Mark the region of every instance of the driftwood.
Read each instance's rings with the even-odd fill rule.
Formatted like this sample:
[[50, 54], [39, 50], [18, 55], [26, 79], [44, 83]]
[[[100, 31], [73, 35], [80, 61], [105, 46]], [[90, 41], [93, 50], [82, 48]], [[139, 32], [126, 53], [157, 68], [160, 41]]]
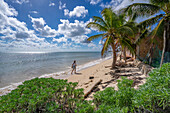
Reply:
[[99, 80], [86, 92], [84, 96], [85, 98], [93, 91], [96, 86], [102, 82], [102, 79]]
[[154, 70], [154, 68], [146, 64], [145, 63], [142, 67], [141, 72], [146, 76], [148, 76], [148, 74], [153, 68]]
[[148, 73], [153, 69], [155, 69], [149, 65], [137, 60], [134, 60], [134, 65], [140, 69], [143, 75], [144, 74], [146, 76], [148, 76]]

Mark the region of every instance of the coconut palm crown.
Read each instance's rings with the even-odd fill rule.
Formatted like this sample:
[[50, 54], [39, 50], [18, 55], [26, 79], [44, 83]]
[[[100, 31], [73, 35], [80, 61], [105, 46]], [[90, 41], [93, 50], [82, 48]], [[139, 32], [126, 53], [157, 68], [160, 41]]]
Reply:
[[[165, 48], [168, 51], [170, 51], [170, 46], [168, 47], [169, 46], [165, 47], [170, 43], [169, 35], [170, 31], [170, 12], [170, 0], [150, 0], [149, 3], [135, 3], [123, 9], [124, 13], [127, 13], [131, 18], [142, 17], [150, 17], [150, 18], [138, 24], [143, 28], [148, 28], [153, 26], [156, 25], [152, 31], [150, 35], [152, 36], [152, 38], [153, 40], [155, 36], [162, 37], [160, 38], [164, 37], [163, 40], [164, 40], [163, 45], [162, 56], [160, 66], [162, 65], [164, 56]], [[167, 41], [169, 42], [166, 42]]]
[[113, 12], [111, 8], [106, 8], [101, 12], [102, 18], [94, 15], [93, 19], [94, 21], [87, 24], [88, 29], [89, 28], [92, 28], [97, 29], [100, 33], [101, 34], [94, 35], [88, 38], [87, 40], [90, 41], [97, 38], [102, 37], [102, 40], [105, 41], [103, 45], [103, 46], [101, 53], [102, 57], [107, 50], [108, 50], [109, 46], [111, 46], [113, 53], [113, 59], [112, 68], [114, 68], [116, 63], [116, 52], [119, 46], [122, 45], [127, 46], [132, 52], [133, 50], [133, 49], [128, 38], [124, 38], [128, 35], [128, 36], [132, 36], [134, 34], [132, 29], [127, 25], [126, 24], [125, 15], [118, 15]]

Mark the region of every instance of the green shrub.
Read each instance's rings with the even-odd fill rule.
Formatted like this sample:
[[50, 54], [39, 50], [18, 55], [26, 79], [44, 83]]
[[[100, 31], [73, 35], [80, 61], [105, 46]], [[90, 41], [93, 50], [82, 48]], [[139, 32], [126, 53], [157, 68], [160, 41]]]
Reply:
[[75, 88], [77, 85], [77, 83], [67, 83], [67, 81], [66, 80], [62, 80], [50, 78], [34, 78], [36, 79], [29, 80], [24, 82], [23, 85], [18, 86], [18, 88], [14, 90], [10, 93], [6, 95], [0, 97], [0, 112], [73, 112], [76, 108], [77, 110], [77, 103], [83, 102], [83, 89], [75, 89]]
[[110, 87], [105, 89], [104, 91], [97, 92], [94, 96], [94, 103], [96, 107], [97, 108], [96, 113], [111, 113], [118, 112], [116, 113], [139, 112], [157, 112], [161, 113], [166, 112], [170, 112], [170, 63], [166, 63], [168, 64], [163, 64], [161, 68], [155, 69], [150, 72], [150, 77], [148, 77], [146, 82], [144, 85], [140, 86], [139, 90], [135, 90], [131, 87], [133, 82], [132, 80], [128, 80], [123, 77], [121, 81], [119, 80], [118, 86], [119, 90], [117, 91]]
[[94, 113], [94, 106], [93, 106], [91, 101], [88, 101], [84, 100], [84, 101], [76, 104], [77, 107], [76, 108], [74, 111], [76, 113]]
[[133, 101], [136, 107], [140, 109], [147, 110], [145, 111], [160, 112], [167, 111], [170, 106], [170, 63], [166, 63], [168, 64], [163, 64], [161, 68], [156, 69], [152, 70], [149, 74], [150, 77], [148, 77], [146, 83], [140, 87], [135, 96], [134, 97], [134, 101]]
[[115, 89], [111, 87], [105, 89], [104, 91], [98, 92], [94, 95], [94, 102], [98, 109], [97, 112], [102, 113], [105, 111], [110, 112], [114, 111], [114, 112], [118, 110], [118, 111], [122, 112], [131, 111], [133, 109], [132, 100], [133, 96], [135, 95], [136, 91], [132, 86], [133, 81], [131, 80], [125, 79], [127, 78], [122, 77], [122, 80], [119, 80], [118, 86], [119, 90], [117, 91], [113, 90]]
[[102, 104], [101, 106], [100, 104], [100, 109], [96, 110], [95, 113], [123, 113], [128, 111], [128, 109], [126, 107], [122, 108], [123, 109], [113, 106], [111, 106]]

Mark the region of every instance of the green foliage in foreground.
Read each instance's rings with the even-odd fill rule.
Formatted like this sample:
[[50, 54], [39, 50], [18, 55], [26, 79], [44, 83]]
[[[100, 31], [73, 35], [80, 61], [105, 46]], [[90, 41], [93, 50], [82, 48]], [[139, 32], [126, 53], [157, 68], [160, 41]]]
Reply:
[[168, 113], [170, 109], [170, 63], [166, 63], [168, 64], [164, 64], [161, 68], [157, 69], [155, 69], [149, 74], [150, 76], [147, 80], [147, 82], [138, 89], [140, 90], [135, 90], [131, 87], [133, 82], [133, 81], [124, 78], [123, 77], [121, 83], [119, 80], [118, 86], [119, 90], [117, 91], [110, 87], [105, 89], [104, 91], [97, 92], [94, 96], [94, 102], [97, 108], [97, 109], [96, 113], [112, 113], [117, 112], [115, 113], [140, 112], [160, 112], [158, 113], [166, 112]]
[[75, 88], [77, 85], [77, 83], [67, 83], [67, 81], [65, 80], [58, 80], [51, 78], [37, 78], [27, 81], [24, 82], [23, 85], [18, 86], [18, 88], [14, 90], [10, 93], [6, 95], [0, 97], [0, 112], [58, 112], [72, 112], [75, 110], [77, 110], [77, 106], [79, 106], [80, 108], [84, 105], [80, 104], [81, 103], [83, 102], [83, 89], [75, 89]]
[[139, 108], [142, 109], [149, 111], [160, 112], [162, 112], [170, 110], [170, 76], [170, 63], [169, 63], [162, 65], [162, 67], [161, 68], [152, 70], [152, 71], [149, 75], [150, 77], [148, 78], [146, 83], [139, 88], [141, 89], [139, 89], [134, 97], [134, 105]]
[[94, 96], [93, 105], [90, 101], [85, 101], [83, 97], [83, 89], [75, 89], [78, 83], [69, 83], [65, 80], [58, 80], [51, 78], [39, 78], [41, 79], [36, 78], [25, 82], [16, 89], [10, 93], [6, 95], [0, 97], [0, 112], [41, 112], [72, 113], [127, 113], [132, 112], [136, 113], [149, 112], [147, 113], [154, 112], [165, 113], [170, 111], [170, 63], [162, 65], [160, 69], [155, 69], [149, 74], [150, 76], [145, 84], [141, 86], [137, 91], [132, 87], [133, 81], [127, 79], [123, 77], [121, 81], [119, 80], [118, 86], [119, 90], [115, 91], [112, 87], [107, 88], [103, 91], [97, 92]]
[[135, 96], [136, 92], [137, 91], [133, 88], [131, 88], [131, 87], [133, 83], [133, 81], [131, 80], [125, 79], [123, 76], [122, 81], [117, 81], [119, 82], [118, 85], [119, 90], [117, 91], [115, 91], [113, 87], [106, 88], [104, 91], [98, 92], [94, 95], [94, 103], [95, 103], [97, 107], [97, 111], [95, 112], [100, 113], [104, 113], [108, 112], [106, 113], [123, 112], [127, 112], [133, 110], [134, 106], [133, 105], [133, 97]]

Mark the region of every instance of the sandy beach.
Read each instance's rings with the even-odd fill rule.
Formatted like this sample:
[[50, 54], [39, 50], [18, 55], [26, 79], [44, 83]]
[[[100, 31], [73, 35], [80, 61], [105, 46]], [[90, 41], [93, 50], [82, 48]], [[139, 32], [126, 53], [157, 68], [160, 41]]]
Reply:
[[137, 66], [134, 65], [133, 61], [130, 61], [125, 64], [121, 66], [117, 66], [117, 68], [115, 69], [111, 69], [112, 59], [110, 59], [105, 61], [104, 61], [99, 64], [96, 65], [86, 69], [80, 71], [75, 74], [68, 77], [68, 82], [78, 82], [78, 88], [83, 88], [85, 94], [88, 98], [86, 99], [90, 100], [93, 98], [93, 94], [97, 91], [101, 91], [105, 89], [107, 87], [114, 87], [116, 91], [117, 89], [118, 91], [117, 84], [117, 80], [122, 78], [120, 77], [123, 76], [124, 76], [128, 78], [129, 79], [134, 80], [133, 86], [136, 90], [138, 87], [138, 86], [144, 84], [146, 81], [146, 77]]
[[[57, 79], [67, 79], [69, 83], [70, 82], [78, 82], [78, 87], [76, 88], [83, 88], [84, 90], [85, 96], [88, 92], [88, 98], [86, 99], [91, 99], [96, 91], [101, 91], [105, 89], [107, 87], [114, 87], [116, 91], [117, 89], [118, 91], [117, 84], [117, 80], [121, 78], [121, 76], [125, 76], [130, 79], [134, 80], [134, 88], [138, 88], [138, 86], [144, 83], [145, 83], [146, 77], [140, 70], [138, 67], [134, 66], [134, 65], [133, 61], [127, 62], [128, 63], [123, 65], [125, 66], [117, 66], [117, 69], [111, 69], [112, 59], [107, 59], [109, 60], [105, 60], [100, 63], [90, 67], [84, 69], [79, 71], [75, 74], [71, 75], [57, 75], [52, 74], [48, 76], [45, 76], [45, 78], [47, 78], [51, 77]], [[0, 95], [3, 95], [8, 93], [12, 90], [16, 88], [19, 85], [23, 83], [21, 81], [20, 83], [14, 84], [8, 87], [4, 88], [0, 90]], [[93, 91], [90, 90], [93, 89]], [[118, 61], [119, 63], [119, 60]]]

